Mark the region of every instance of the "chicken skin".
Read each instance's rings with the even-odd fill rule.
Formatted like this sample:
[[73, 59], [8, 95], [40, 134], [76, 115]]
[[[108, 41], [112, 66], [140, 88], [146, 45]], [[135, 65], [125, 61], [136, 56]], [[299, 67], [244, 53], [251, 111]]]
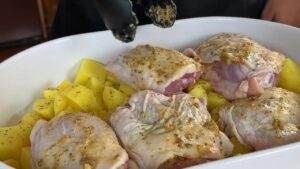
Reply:
[[38, 121], [33, 130], [30, 137], [31, 142], [32, 162], [33, 169], [44, 169], [46, 168], [50, 169], [54, 168], [59, 169], [126, 169], [127, 167], [128, 156], [125, 150], [120, 146], [114, 133], [110, 126], [100, 119], [89, 114], [83, 113], [72, 113], [56, 117], [49, 122], [42, 120]]
[[205, 64], [205, 72], [202, 77], [203, 78], [211, 82], [214, 90], [228, 99], [231, 100], [259, 95], [267, 88], [274, 87], [277, 81], [277, 76], [280, 72], [285, 58], [282, 54], [271, 51], [245, 36], [234, 34], [224, 34], [219, 34], [212, 37], [203, 43], [196, 49], [195, 53], [187, 52], [191, 56], [197, 61]]
[[216, 124], [211, 118], [206, 108], [206, 102], [193, 97], [187, 94], [180, 94], [170, 97], [147, 90], [136, 93], [129, 100], [129, 107], [122, 107], [112, 114], [110, 121], [115, 131], [128, 153], [131, 159], [136, 162], [137, 166], [141, 169], [172, 168], [181, 168], [201, 163], [212, 160], [221, 159], [230, 154], [231, 154], [233, 146], [227, 136], [220, 132]]
[[220, 127], [230, 137], [235, 136], [242, 144], [250, 146], [255, 150], [260, 150], [297, 141], [300, 141], [300, 132], [299, 128], [300, 124], [300, 96], [292, 92], [279, 88], [269, 88], [259, 97], [238, 100], [221, 108], [219, 112], [220, 118]]
[[152, 46], [148, 45], [142, 45], [136, 47], [128, 53], [118, 58], [112, 62], [107, 65], [107, 69], [115, 75], [121, 80], [127, 83], [132, 86], [138, 90], [143, 90], [147, 89], [156, 91], [164, 94], [169, 95], [180, 92], [187, 87], [195, 82], [200, 76], [202, 72], [202, 66], [196, 62], [192, 59], [177, 51]]

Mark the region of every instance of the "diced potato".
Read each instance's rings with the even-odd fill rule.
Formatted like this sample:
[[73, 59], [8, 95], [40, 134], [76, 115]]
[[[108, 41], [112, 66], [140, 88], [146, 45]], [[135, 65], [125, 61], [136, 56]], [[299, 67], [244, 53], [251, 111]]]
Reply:
[[67, 107], [68, 111], [66, 110], [64, 110], [57, 114], [56, 117], [58, 117], [62, 116], [66, 114], [79, 112], [81, 111], [70, 111]]
[[[20, 156], [20, 150], [22, 146], [21, 147], [20, 143], [15, 143], [20, 141], [18, 140], [19, 141], [15, 141], [9, 144], [5, 143], [3, 144], [5, 145], [0, 145], [0, 159], [3, 160], [10, 159], [10, 158], [18, 160]], [[2, 138], [1, 140], [3, 140]]]
[[93, 91], [83, 86], [79, 85], [76, 86], [72, 87], [66, 94], [65, 96], [72, 102], [69, 103], [73, 103], [72, 107], [76, 107], [76, 105], [82, 110], [88, 112], [99, 110], [101, 109], [99, 103], [98, 104], [94, 95]]
[[104, 105], [102, 99], [100, 102], [100, 97], [102, 96], [98, 96], [97, 99], [95, 95], [94, 95], [91, 106], [92, 110], [91, 108], [91, 112], [96, 112], [104, 109]]
[[67, 113], [71, 113], [83, 111], [79, 108], [77, 107], [72, 107], [72, 105], [68, 105], [63, 111], [58, 114], [59, 115]]
[[30, 125], [23, 123], [19, 123], [19, 124], [15, 126], [18, 132], [15, 133], [19, 136], [17, 137], [22, 139], [23, 146], [26, 146], [30, 144], [30, 139], [29, 141], [30, 134], [32, 130], [33, 126], [31, 125]]
[[300, 66], [292, 60], [290, 59], [286, 59], [284, 63], [284, 65], [279, 77], [279, 86], [283, 88], [297, 93], [300, 94]]
[[103, 85], [113, 87], [114, 83], [110, 81], [105, 81], [105, 84]]
[[54, 108], [54, 112], [56, 116], [58, 114], [65, 109], [68, 105], [68, 101], [65, 97], [58, 94], [55, 98], [53, 102]]
[[203, 80], [199, 80], [197, 83], [197, 84], [202, 86], [206, 91], [211, 91], [212, 90], [212, 86], [210, 82]]
[[248, 153], [252, 151], [251, 149], [252, 148], [246, 145], [241, 144], [236, 137], [233, 137], [230, 139], [232, 143], [234, 146], [233, 152], [232, 155], [234, 156]]
[[219, 123], [219, 107], [215, 108], [214, 109], [210, 111], [211, 118], [217, 123]]
[[65, 80], [59, 84], [57, 88], [58, 92], [62, 92], [61, 93], [67, 90], [73, 86], [74, 85], [70, 82], [66, 80]]
[[119, 86], [120, 84], [109, 81], [105, 81], [105, 82], [104, 86], [108, 86], [112, 87], [116, 89], [119, 89]]
[[21, 169], [20, 166], [20, 165], [19, 161], [18, 161], [14, 159], [10, 159], [3, 161], [4, 163], [16, 169]]
[[94, 103], [96, 106], [96, 108], [94, 108], [93, 112], [100, 110], [104, 110], [105, 108], [103, 101], [103, 91], [100, 93], [96, 93], [94, 94], [95, 98], [94, 102], [96, 103]]
[[88, 59], [84, 59], [81, 63], [79, 70], [76, 77], [75, 82], [76, 84], [80, 84], [82, 85], [86, 84], [88, 80], [90, 77], [94, 77], [100, 79], [106, 79], [107, 73], [107, 72], [102, 64], [98, 62]]
[[121, 83], [120, 82], [113, 74], [109, 73], [108, 74], [106, 78], [106, 80], [114, 83], [115, 84]]
[[188, 91], [190, 91], [194, 88], [196, 87], [194, 86], [199, 86], [200, 85], [206, 92], [207, 90], [207, 92], [212, 90], [212, 86], [210, 82], [204, 80], [200, 80], [198, 81], [197, 82], [197, 83], [193, 85], [188, 88]]
[[21, 123], [28, 124], [34, 126], [36, 122], [40, 119], [42, 119], [40, 115], [36, 112], [32, 112], [34, 113], [27, 113], [24, 115], [23, 116], [21, 120]]
[[94, 114], [100, 118], [105, 121], [109, 121], [110, 116], [112, 112], [110, 111], [111, 112], [103, 110], [97, 112]]
[[126, 84], [122, 83], [121, 85], [120, 83], [119, 90], [120, 91], [124, 93], [129, 96], [131, 96], [134, 92], [135, 94], [135, 89], [130, 86]]
[[65, 109], [57, 114], [56, 113], [56, 117], [58, 117], [66, 114], [71, 113], [81, 112], [82, 110], [71, 107], [71, 105], [68, 105]]
[[54, 89], [48, 89], [43, 91], [43, 95], [45, 99], [53, 100], [56, 96], [58, 94], [58, 90]]
[[206, 92], [202, 86], [200, 85], [195, 85], [191, 91], [189, 91], [189, 94], [195, 97], [200, 99], [201, 98], [206, 98]]
[[21, 147], [29, 145], [29, 137], [32, 129], [32, 125], [30, 125], [21, 123], [19, 124], [14, 126], [6, 127], [1, 127], [0, 130], [0, 160], [13, 159], [14, 159], [18, 160], [20, 156]]
[[93, 77], [88, 80], [90, 81], [88, 81], [86, 86], [93, 91], [94, 95], [96, 98], [97, 103], [100, 105], [101, 109], [103, 109], [104, 108], [103, 103], [102, 94], [103, 96], [104, 82], [105, 84], [104, 80], [102, 81], [96, 78], [93, 78]]
[[23, 147], [21, 150], [21, 154], [20, 158], [21, 168], [24, 169], [29, 169], [33, 168], [31, 166], [30, 160], [31, 162], [31, 152], [30, 147]]
[[223, 105], [227, 103], [227, 100], [222, 96], [214, 92], [208, 92], [207, 97], [207, 106], [209, 111], [210, 111]]
[[103, 101], [108, 110], [114, 110], [119, 106], [123, 104], [124, 104], [124, 100], [126, 99], [126, 95], [123, 93], [117, 90], [112, 87], [108, 86], [106, 86], [104, 87], [103, 96]]
[[53, 102], [52, 100], [44, 99], [39, 99], [35, 101], [33, 108], [34, 111], [36, 112], [42, 117], [46, 119], [50, 119], [54, 117], [54, 111]]
[[104, 87], [104, 83], [105, 83], [104, 79], [99, 79], [92, 77], [88, 80], [88, 81], [86, 85], [87, 87], [96, 93], [98, 92], [102, 92]]
[[118, 80], [117, 79], [113, 74], [109, 73], [108, 74], [106, 78], [105, 84], [106, 86], [110, 86], [118, 90], [120, 85], [120, 81]]

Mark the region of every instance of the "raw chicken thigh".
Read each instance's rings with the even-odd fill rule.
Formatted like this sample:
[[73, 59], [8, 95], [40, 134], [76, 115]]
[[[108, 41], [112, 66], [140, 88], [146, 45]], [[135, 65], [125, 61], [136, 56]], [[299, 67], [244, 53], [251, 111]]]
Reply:
[[192, 59], [177, 51], [152, 46], [148, 45], [142, 45], [138, 46], [123, 56], [119, 57], [114, 61], [108, 64], [107, 69], [118, 77], [118, 78], [134, 87], [138, 90], [150, 89], [164, 94], [169, 95], [180, 92], [187, 87], [195, 82], [200, 76], [202, 72], [202, 66], [196, 62]]
[[56, 117], [49, 122], [42, 120], [38, 121], [33, 130], [30, 137], [31, 141], [32, 161], [32, 165], [34, 169], [50, 168], [63, 169], [126, 169], [127, 167], [128, 156], [125, 150], [120, 146], [114, 133], [110, 126], [100, 119], [91, 115], [83, 113], [72, 113], [57, 117]]
[[256, 42], [244, 36], [235, 34], [227, 34], [223, 33], [212, 37], [198, 47], [194, 53], [185, 51], [197, 61], [205, 64], [205, 71], [203, 78], [211, 82], [215, 91], [225, 96], [227, 99], [232, 100], [240, 98], [244, 98], [261, 94], [264, 90], [266, 88], [274, 87], [276, 84], [277, 76], [281, 70], [282, 65], [285, 58], [284, 56], [276, 52], [271, 51], [260, 45]]
[[264, 149], [284, 144], [300, 141], [300, 132], [299, 128], [300, 124], [300, 96], [292, 92], [279, 88], [269, 88], [260, 96], [255, 98], [243, 99], [234, 102], [221, 108], [219, 112], [220, 118], [220, 125], [223, 130], [229, 136], [235, 136], [242, 144], [247, 145], [256, 150]]
[[181, 168], [201, 163], [212, 160], [220, 159], [231, 154], [233, 146], [227, 136], [220, 132], [217, 126], [210, 116], [206, 108], [206, 102], [193, 97], [187, 94], [180, 94], [170, 97], [147, 90], [136, 93], [130, 98], [129, 107], [122, 107], [112, 114], [111, 123], [114, 129], [128, 153], [131, 159], [135, 161], [138, 167], [142, 169], [170, 168]]

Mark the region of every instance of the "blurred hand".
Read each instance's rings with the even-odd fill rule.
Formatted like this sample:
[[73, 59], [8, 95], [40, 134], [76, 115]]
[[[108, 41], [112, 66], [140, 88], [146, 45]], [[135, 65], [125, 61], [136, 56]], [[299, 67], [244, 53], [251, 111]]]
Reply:
[[273, 21], [282, 23], [298, 27], [300, 27], [300, 0], [268, 0], [268, 1], [263, 11], [261, 18], [265, 20]]

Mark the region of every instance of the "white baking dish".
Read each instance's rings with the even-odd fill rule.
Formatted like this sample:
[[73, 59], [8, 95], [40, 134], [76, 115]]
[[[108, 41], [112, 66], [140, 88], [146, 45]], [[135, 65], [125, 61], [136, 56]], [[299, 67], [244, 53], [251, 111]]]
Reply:
[[[72, 78], [81, 59], [89, 57], [105, 63], [110, 59], [119, 55], [119, 54], [132, 48], [139, 44], [150, 44], [163, 47], [172, 48], [183, 49], [187, 47], [194, 47], [205, 39], [214, 34], [222, 32], [228, 32], [239, 33], [247, 35], [270, 48], [283, 53], [300, 62], [300, 29], [280, 24], [251, 19], [219, 17], [209, 17], [205, 18], [200, 18], [181, 20], [177, 21], [173, 27], [169, 29], [163, 29], [150, 25], [142, 26], [138, 29], [135, 41], [127, 44], [118, 41], [114, 39], [110, 32], [106, 31], [72, 36], [44, 43], [24, 51], [20, 53], [0, 64], [0, 125], [2, 126], [14, 123], [26, 110], [30, 106], [32, 101], [41, 95], [42, 89], [56, 85], [60, 81], [66, 78]], [[191, 168], [201, 168], [210, 169], [214, 168], [223, 169], [264, 169], [268, 168], [277, 169], [299, 169], [300, 146], [300, 142], [271, 149], [257, 152], [237, 157], [230, 158], [193, 167]], [[0, 164], [0, 168], [7, 168], [4, 164]]]

